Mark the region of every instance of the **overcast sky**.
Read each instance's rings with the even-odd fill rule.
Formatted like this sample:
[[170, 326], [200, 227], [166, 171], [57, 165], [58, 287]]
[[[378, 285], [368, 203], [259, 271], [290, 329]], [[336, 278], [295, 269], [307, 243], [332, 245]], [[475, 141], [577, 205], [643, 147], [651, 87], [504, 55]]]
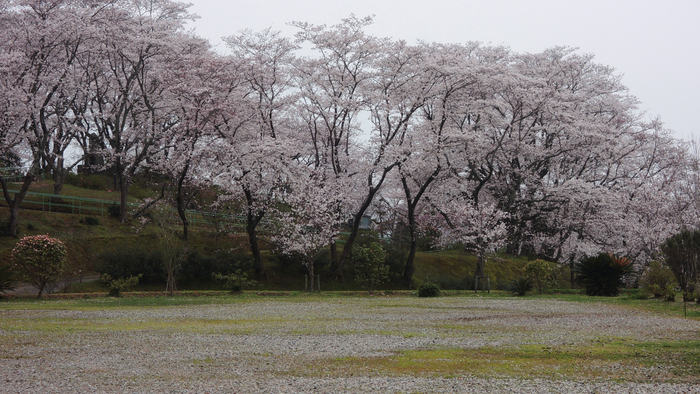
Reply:
[[214, 0], [190, 0], [194, 5], [189, 9], [201, 17], [193, 25], [197, 35], [208, 39], [220, 51], [226, 51], [221, 37], [233, 35], [246, 28], [256, 31], [270, 27], [291, 37], [296, 31], [288, 22], [297, 21], [333, 25], [353, 13], [359, 17], [374, 15], [374, 24], [366, 30], [377, 36], [403, 39], [411, 43], [421, 40], [432, 42], [461, 43], [472, 41], [508, 46], [516, 52], [538, 52], [553, 46], [577, 47], [580, 53], [594, 53], [596, 62], [614, 67], [623, 77], [623, 82], [641, 102], [640, 108], [650, 117], [660, 116], [666, 127], [674, 131], [679, 138], [700, 137], [697, 119], [700, 109], [700, 0], [478, 0], [421, 0], [359, 0], [333, 1], [305, 0], [295, 1], [273, 0], [234, 1]]

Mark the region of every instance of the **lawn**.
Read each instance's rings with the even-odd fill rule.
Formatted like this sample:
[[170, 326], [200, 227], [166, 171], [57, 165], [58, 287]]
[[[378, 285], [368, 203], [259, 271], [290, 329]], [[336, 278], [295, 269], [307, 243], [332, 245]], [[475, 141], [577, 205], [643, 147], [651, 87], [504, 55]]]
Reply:
[[495, 392], [700, 392], [700, 319], [694, 304], [689, 318], [683, 318], [677, 311], [652, 304], [658, 300], [639, 300], [629, 296], [606, 299], [573, 295], [514, 298], [498, 292], [488, 296], [460, 292], [448, 297], [425, 299], [403, 293], [373, 296], [342, 293], [316, 295], [288, 292], [275, 296], [250, 293], [234, 296], [211, 293], [207, 296], [94, 298], [67, 300], [15, 300], [0, 302], [0, 372], [0, 392], [28, 391], [61, 392]]

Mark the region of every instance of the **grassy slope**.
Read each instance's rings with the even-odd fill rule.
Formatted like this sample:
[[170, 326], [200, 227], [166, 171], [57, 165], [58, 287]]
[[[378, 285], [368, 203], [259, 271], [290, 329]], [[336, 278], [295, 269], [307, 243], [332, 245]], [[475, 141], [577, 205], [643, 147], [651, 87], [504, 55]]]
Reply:
[[[92, 215], [99, 220], [99, 225], [91, 226], [80, 222], [85, 216], [28, 209], [22, 209], [20, 215], [19, 236], [46, 234], [59, 238], [67, 244], [73, 266], [90, 272], [100, 252], [115, 245], [149, 243], [156, 230], [151, 225], [141, 229], [139, 223], [133, 220], [125, 224], [107, 215], [102, 216]], [[416, 271], [414, 277], [416, 285], [427, 282], [435, 282], [441, 284], [461, 284], [475, 272], [476, 257], [461, 250], [418, 252], [415, 262]], [[261, 290], [302, 290], [304, 286], [304, 270], [299, 266], [281, 266], [270, 251], [264, 251], [264, 261], [268, 271], [268, 280], [257, 288]], [[190, 244], [192, 248], [207, 251], [224, 248], [233, 248], [248, 254], [245, 235], [217, 236], [212, 229], [200, 228], [191, 228]], [[506, 256], [491, 259], [487, 264], [487, 272], [491, 277], [491, 287], [495, 289], [499, 280], [502, 284], [521, 275], [525, 260]], [[116, 201], [119, 197], [118, 191], [88, 189], [65, 184], [62, 195]], [[353, 282], [351, 269], [344, 284], [323, 278], [321, 286], [323, 290], [336, 291], [355, 291], [361, 289]], [[0, 238], [0, 264], [9, 262], [10, 252], [17, 239], [5, 236]], [[31, 192], [52, 193], [53, 185], [49, 179], [32, 184]], [[212, 288], [213, 283], [181, 283], [181, 289]], [[132, 189], [137, 196], [149, 195], [148, 190], [135, 185]], [[0, 206], [0, 221], [6, 221], [9, 216], [9, 209]], [[386, 289], [402, 289], [398, 283], [388, 283], [381, 286]], [[150, 286], [141, 288], [146, 291], [160, 289]], [[136, 202], [136, 198], [132, 196], [130, 200]]]

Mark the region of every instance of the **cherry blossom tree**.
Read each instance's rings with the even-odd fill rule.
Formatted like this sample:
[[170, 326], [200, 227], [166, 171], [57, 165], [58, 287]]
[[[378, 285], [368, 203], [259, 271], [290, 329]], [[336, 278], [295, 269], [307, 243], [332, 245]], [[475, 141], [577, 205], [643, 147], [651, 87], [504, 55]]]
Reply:
[[[463, 176], [469, 172], [479, 174], [472, 166], [467, 166], [466, 161], [477, 162], [483, 155], [475, 153], [473, 145], [475, 139], [484, 139], [484, 135], [474, 136], [471, 118], [478, 118], [483, 112], [483, 100], [491, 94], [488, 89], [490, 76], [493, 72], [493, 62], [490, 55], [492, 48], [481, 48], [477, 43], [466, 45], [425, 45], [420, 48], [421, 54], [417, 59], [421, 67], [411, 79], [417, 81], [425, 93], [421, 95], [423, 99], [415, 124], [402, 139], [398, 152], [398, 174], [404, 193], [406, 205], [406, 216], [411, 239], [410, 248], [403, 275], [403, 283], [410, 286], [414, 270], [413, 263], [417, 247], [420, 223], [416, 218], [420, 208], [419, 203], [434, 184], [453, 176]], [[478, 201], [478, 188], [472, 192], [472, 198]], [[416, 89], [416, 84], [405, 84], [411, 87], [408, 94]], [[499, 149], [496, 143], [492, 149]], [[488, 164], [481, 161], [479, 165]]]
[[68, 0], [51, 2], [28, 0], [4, 2], [1, 16], [4, 28], [0, 45], [0, 54], [2, 67], [3, 107], [1, 140], [3, 152], [19, 153], [24, 166], [24, 179], [19, 192], [12, 197], [8, 191], [7, 182], [2, 178], [3, 194], [10, 208], [9, 231], [16, 236], [19, 208], [32, 182], [45, 171], [52, 171], [56, 180], [55, 192], [60, 194], [64, 175], [64, 153], [73, 138], [69, 121], [72, 102], [78, 94], [71, 92], [76, 88], [73, 84], [76, 64], [92, 34], [90, 27], [96, 18], [95, 10], [78, 2]]
[[242, 198], [245, 204], [246, 230], [253, 255], [257, 281], [266, 275], [258, 240], [258, 226], [276, 200], [279, 190], [287, 184], [289, 176], [288, 168], [301, 153], [291, 129], [289, 112], [294, 99], [291, 89], [291, 71], [295, 58], [293, 53], [297, 47], [291, 41], [268, 29], [258, 33], [243, 31], [238, 35], [225, 38], [234, 58], [239, 60], [237, 77], [240, 81], [246, 101], [244, 105], [237, 105], [231, 109], [247, 108], [243, 115], [238, 115], [235, 122], [231, 116], [217, 128], [223, 141], [217, 159], [223, 166], [223, 172], [217, 176], [217, 182], [227, 193], [226, 198]]
[[[174, 106], [172, 114], [177, 118], [177, 122], [160, 139], [161, 145], [146, 164], [149, 169], [165, 175], [170, 179], [173, 202], [182, 223], [182, 236], [185, 241], [188, 237], [189, 220], [186, 214], [186, 210], [201, 189], [209, 186], [208, 181], [219, 172], [213, 164], [216, 160], [216, 149], [212, 148], [221, 144], [219, 130], [223, 127], [238, 127], [248, 117], [246, 105], [242, 104], [245, 92], [241, 87], [241, 79], [235, 76], [235, 62], [230, 58], [225, 58], [215, 55], [205, 43], [195, 43], [189, 52], [174, 59], [164, 78], [171, 85], [168, 89], [169, 101]], [[150, 204], [157, 202], [153, 199]]]
[[291, 185], [291, 192], [284, 194], [281, 199], [284, 203], [285, 210], [275, 209], [275, 232], [270, 240], [280, 248], [281, 253], [299, 257], [306, 268], [311, 280], [310, 291], [314, 291], [314, 258], [321, 250], [329, 245], [339, 234], [338, 204], [339, 200], [331, 197], [341, 195], [343, 191], [337, 188], [337, 183], [327, 181], [335, 176], [331, 172], [317, 171], [309, 171], [302, 168]]
[[133, 177], [150, 155], [162, 147], [161, 138], [167, 135], [167, 131], [177, 124], [176, 108], [170, 100], [168, 81], [164, 80], [165, 71], [174, 60], [191, 52], [193, 46], [200, 43], [184, 31], [184, 20], [193, 18], [187, 13], [186, 5], [165, 0], [153, 0], [146, 3], [135, 1], [124, 1], [101, 11], [108, 15], [98, 31], [100, 39], [92, 51], [102, 60], [91, 73], [92, 102], [87, 115], [106, 149], [103, 153], [111, 160], [120, 190], [120, 221], [125, 222], [128, 192]]

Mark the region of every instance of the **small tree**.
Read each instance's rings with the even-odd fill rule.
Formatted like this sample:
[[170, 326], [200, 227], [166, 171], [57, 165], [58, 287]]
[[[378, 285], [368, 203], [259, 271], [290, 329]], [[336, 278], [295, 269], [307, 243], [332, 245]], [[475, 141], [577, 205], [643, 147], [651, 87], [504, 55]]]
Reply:
[[187, 259], [190, 251], [189, 245], [179, 238], [174, 229], [175, 227], [171, 221], [172, 217], [163, 204], [159, 204], [151, 211], [151, 215], [158, 229], [158, 238], [160, 246], [160, 250], [163, 255], [162, 264], [162, 268], [166, 277], [166, 290], [171, 297], [177, 290], [176, 284], [179, 272], [183, 262]]
[[669, 238], [660, 246], [666, 257], [666, 263], [676, 277], [679, 286], [683, 292], [686, 299], [689, 298], [685, 295], [693, 294], [700, 279], [700, 230], [691, 231], [685, 230]]
[[237, 293], [242, 291], [243, 287], [256, 284], [257, 282], [253, 280], [249, 279], [247, 274], [241, 270], [238, 269], [227, 275], [224, 275], [220, 273], [212, 273], [212, 278], [224, 282], [223, 287], [226, 289], [230, 290], [232, 294]]
[[362, 285], [368, 290], [369, 294], [372, 294], [378, 285], [388, 280], [390, 266], [385, 264], [386, 256], [385, 250], [377, 242], [372, 242], [369, 246], [357, 245], [353, 248], [352, 259], [354, 267], [356, 281]]
[[534, 287], [538, 290], [539, 294], [542, 294], [544, 289], [553, 286], [557, 284], [555, 271], [551, 264], [545, 260], [537, 259], [527, 263], [524, 269], [524, 273], [532, 280]]
[[137, 285], [142, 275], [135, 276], [131, 276], [127, 278], [123, 278], [113, 279], [110, 275], [105, 273], [101, 278], [102, 282], [106, 284], [109, 288], [109, 296], [116, 297], [121, 297], [121, 292], [127, 290], [131, 287]]
[[48, 235], [37, 235], [22, 238], [16, 245], [12, 251], [12, 261], [19, 275], [19, 278], [26, 281], [39, 290], [38, 297], [39, 299], [47, 287], [59, 281], [65, 267], [67, 258], [67, 253], [65, 245], [58, 239], [49, 237]]
[[676, 281], [673, 272], [664, 264], [658, 261], [652, 261], [644, 270], [641, 277], [640, 284], [644, 291], [648, 293], [652, 293], [654, 297], [658, 298], [665, 296], [669, 289], [675, 294]]
[[575, 265], [574, 269], [577, 283], [586, 289], [586, 295], [597, 296], [617, 296], [624, 284], [623, 280], [624, 276], [632, 272], [632, 266], [631, 261], [627, 258], [620, 258], [608, 253], [602, 253], [597, 256], [582, 259]]

